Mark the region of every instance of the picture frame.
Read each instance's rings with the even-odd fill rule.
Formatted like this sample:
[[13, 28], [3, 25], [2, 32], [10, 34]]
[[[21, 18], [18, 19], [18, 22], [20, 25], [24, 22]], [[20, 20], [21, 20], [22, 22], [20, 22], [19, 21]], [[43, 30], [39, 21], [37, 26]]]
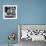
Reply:
[[3, 5], [3, 19], [17, 19], [17, 5]]
[[[25, 41], [25, 40], [27, 41], [27, 40], [31, 40], [31, 41], [46, 41], [46, 25], [45, 24], [20, 24], [18, 25], [18, 40], [20, 42], [23, 40]], [[29, 36], [25, 38], [25, 36]], [[29, 31], [27, 32], [27, 30]], [[25, 32], [25, 35], [24, 32]], [[26, 32], [25, 31], [26, 31]]]

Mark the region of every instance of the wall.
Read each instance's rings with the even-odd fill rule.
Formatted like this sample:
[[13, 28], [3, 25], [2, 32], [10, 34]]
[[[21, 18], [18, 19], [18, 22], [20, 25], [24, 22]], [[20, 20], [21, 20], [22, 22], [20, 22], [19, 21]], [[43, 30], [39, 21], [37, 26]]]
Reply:
[[[17, 25], [20, 24], [46, 24], [46, 0], [0, 0], [0, 44], [5, 44], [6, 43], [7, 45], [8, 41], [7, 37], [10, 32], [16, 32], [17, 35], [18, 30], [17, 29]], [[17, 4], [18, 7], [17, 10], [18, 8], [17, 12], [17, 16], [18, 16], [17, 20], [3, 20], [3, 5], [7, 5], [5, 4], [14, 4], [12, 5]], [[17, 44], [17, 39], [16, 42]]]
[[21, 18], [21, 24], [46, 24], [46, 0], [23, 0], [22, 4], [23, 2], [23, 9], [21, 10], [23, 10]]
[[[20, 21], [21, 9], [21, 0], [0, 0], [0, 44], [7, 44], [9, 42], [8, 39], [8, 34], [11, 32], [16, 32], [16, 35], [18, 35], [18, 31], [17, 28], [18, 30], [17, 26]], [[18, 8], [18, 13], [17, 11], [18, 16], [17, 20], [13, 19], [15, 20], [6, 20], [8, 19], [4, 20], [3, 17], [3, 5], [9, 5], [9, 4], [13, 5], [17, 5], [18, 6], [17, 10]], [[17, 37], [15, 42], [18, 43], [18, 37]]]

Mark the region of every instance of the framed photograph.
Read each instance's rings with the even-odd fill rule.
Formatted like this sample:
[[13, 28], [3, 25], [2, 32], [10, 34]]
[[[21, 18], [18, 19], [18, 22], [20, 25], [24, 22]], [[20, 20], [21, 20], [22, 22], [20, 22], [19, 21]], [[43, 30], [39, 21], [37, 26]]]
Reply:
[[46, 41], [46, 25], [37, 25], [25, 24], [22, 24], [18, 25], [18, 39], [19, 37], [18, 41], [20, 42], [24, 40], [25, 42], [25, 40], [28, 41], [26, 40], [37, 41]]
[[3, 19], [17, 19], [17, 5], [3, 5]]

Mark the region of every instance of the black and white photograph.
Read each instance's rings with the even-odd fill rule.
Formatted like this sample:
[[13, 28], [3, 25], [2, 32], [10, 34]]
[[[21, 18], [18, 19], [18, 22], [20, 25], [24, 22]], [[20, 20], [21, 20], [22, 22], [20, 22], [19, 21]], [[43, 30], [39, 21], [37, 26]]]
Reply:
[[3, 19], [17, 19], [17, 5], [3, 5]]
[[19, 25], [18, 26], [18, 37], [19, 39], [18, 40], [20, 44], [20, 46], [31, 46], [33, 43], [33, 46], [34, 46], [35, 43], [37, 46], [38, 42], [40, 46], [40, 42], [41, 44], [45, 42], [46, 42], [46, 25], [32, 25], [28, 24], [30, 25], [26, 24], [21, 24]]

